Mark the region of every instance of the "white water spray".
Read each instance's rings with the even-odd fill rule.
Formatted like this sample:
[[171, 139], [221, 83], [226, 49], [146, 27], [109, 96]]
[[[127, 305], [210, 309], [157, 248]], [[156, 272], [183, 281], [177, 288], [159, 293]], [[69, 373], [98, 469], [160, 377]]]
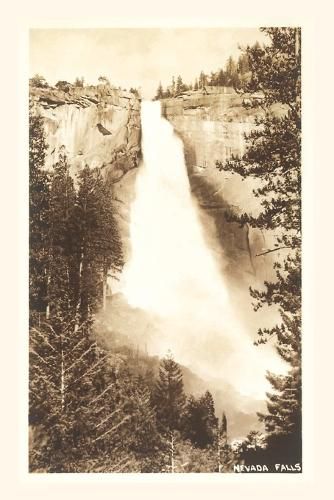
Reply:
[[185, 364], [201, 375], [223, 380], [235, 387], [238, 392], [254, 397], [263, 397], [268, 387], [265, 377], [265, 370], [279, 366], [277, 356], [268, 356], [268, 352], [254, 347], [250, 336], [246, 334], [236, 316], [226, 284], [212, 253], [204, 238], [196, 204], [192, 197], [184, 157], [182, 141], [175, 135], [172, 125], [161, 116], [160, 102], [142, 102], [142, 141], [143, 161], [136, 180], [136, 196], [131, 208], [130, 234], [132, 249], [132, 255], [124, 271], [122, 279], [122, 292], [131, 306], [143, 309], [159, 320], [159, 330], [151, 340], [148, 348], [151, 353], [163, 355], [170, 348], [178, 361]]

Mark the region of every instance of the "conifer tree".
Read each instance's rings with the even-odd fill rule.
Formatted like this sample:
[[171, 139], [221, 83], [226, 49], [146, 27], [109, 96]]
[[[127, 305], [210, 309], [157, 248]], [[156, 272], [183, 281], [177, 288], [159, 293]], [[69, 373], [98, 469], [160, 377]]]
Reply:
[[217, 84], [217, 75], [216, 73], [212, 71], [210, 75], [210, 85], [214, 86], [215, 85]]
[[[238, 444], [235, 450], [235, 454], [238, 458], [238, 463], [243, 463], [247, 465], [255, 465], [264, 464], [267, 466], [271, 465], [269, 463], [266, 449], [266, 440], [263, 434], [258, 431], [251, 431], [247, 436], [242, 442]], [[277, 456], [274, 462], [278, 463], [277, 462]]]
[[76, 77], [74, 84], [75, 87], [82, 88], [84, 87], [84, 77], [78, 78], [80, 77]]
[[173, 98], [175, 96], [176, 88], [175, 78], [173, 75], [172, 79], [171, 92]]
[[183, 435], [184, 439], [188, 439], [195, 445], [199, 445], [200, 438], [199, 433], [202, 429], [199, 429], [201, 423], [201, 417], [202, 417], [199, 406], [198, 401], [192, 394], [188, 399], [184, 412], [183, 421]]
[[183, 419], [183, 435], [185, 439], [189, 439], [196, 447], [204, 448], [210, 445], [214, 444], [217, 432], [217, 428], [218, 420], [215, 415], [214, 403], [211, 392], [207, 391], [204, 395], [196, 400], [193, 396], [189, 396]]
[[30, 103], [29, 110], [29, 296], [30, 318], [32, 323], [37, 323], [46, 312], [47, 302], [48, 249], [49, 209], [49, 190], [50, 180], [48, 172], [44, 168], [45, 158], [47, 147], [44, 130], [43, 119], [37, 112], [32, 103]]
[[208, 435], [210, 436], [211, 434], [210, 441], [213, 442], [214, 435], [216, 434], [216, 429], [218, 424], [218, 420], [216, 416], [215, 415], [215, 410], [214, 401], [212, 395], [209, 391], [206, 391], [204, 395], [201, 399], [203, 405], [206, 411], [206, 420], [208, 431]]
[[77, 257], [80, 287], [77, 307], [80, 321], [85, 321], [90, 315], [95, 313], [98, 307], [102, 305], [104, 296], [108, 271], [120, 271], [123, 265], [122, 247], [113, 207], [111, 189], [104, 181], [99, 170], [92, 170], [87, 166], [79, 173], [78, 180], [79, 185], [75, 213], [75, 223], [77, 227]]
[[239, 57], [237, 65], [237, 69], [238, 73], [241, 77], [245, 75], [245, 74], [249, 72], [249, 62], [247, 53], [242, 53]]
[[225, 73], [223, 69], [220, 69], [218, 75], [218, 85], [222, 86], [226, 85], [226, 78]]
[[222, 413], [222, 418], [220, 424], [217, 428], [217, 439], [216, 441], [217, 445], [218, 459], [218, 463], [217, 472], [221, 473], [230, 472], [233, 470], [233, 466], [236, 460], [236, 456], [231, 446], [228, 442], [227, 423], [226, 413]]
[[183, 388], [183, 376], [180, 367], [174, 360], [170, 351], [167, 356], [160, 361], [159, 377], [153, 390], [153, 401], [156, 411], [158, 429], [165, 441], [164, 446], [166, 452], [167, 462], [166, 467], [169, 472], [176, 472], [176, 467], [175, 459], [177, 452], [177, 444], [179, 436], [179, 432], [182, 427], [182, 421], [186, 398]]
[[[48, 312], [46, 321], [32, 325], [30, 335], [30, 377], [29, 420], [34, 429], [39, 429], [42, 437], [37, 445], [32, 447], [30, 464], [33, 470], [41, 470], [65, 472], [87, 467], [88, 462], [101, 454], [113, 452], [114, 466], [109, 459], [109, 467], [126, 467], [130, 458], [130, 439], [124, 439], [131, 434], [126, 426], [131, 422], [131, 410], [127, 407], [129, 399], [121, 383], [115, 382], [113, 373], [108, 363], [109, 354], [97, 347], [93, 330], [93, 315], [102, 292], [102, 281], [109, 269], [119, 270], [122, 265], [121, 246], [113, 216], [112, 197], [109, 189], [98, 174], [94, 175], [89, 171], [83, 172], [78, 194], [75, 191], [64, 149], [54, 169], [48, 194], [47, 243], [47, 296]], [[86, 260], [81, 262], [83, 252]]]
[[202, 70], [199, 76], [198, 85], [200, 89], [204, 89], [203, 88], [207, 83], [207, 77], [203, 71]]
[[158, 87], [157, 90], [155, 99], [162, 99], [163, 97], [164, 92], [163, 89], [161, 82], [160, 82]]
[[164, 431], [180, 429], [182, 416], [186, 400], [183, 387], [183, 376], [179, 365], [175, 362], [171, 353], [168, 353], [166, 357], [161, 360], [159, 371], [159, 377], [156, 383], [154, 391], [154, 403], [156, 408], [158, 423], [161, 430]]
[[71, 279], [73, 274], [74, 244], [75, 236], [73, 233], [73, 220], [76, 197], [73, 180], [69, 172], [69, 166], [64, 147], [60, 154], [58, 162], [54, 166], [50, 188], [49, 213], [49, 260], [48, 283], [48, 319], [52, 317], [52, 323], [55, 329], [57, 320], [68, 322], [70, 317], [74, 318], [75, 311], [74, 296], [74, 291], [71, 286]]
[[231, 86], [235, 86], [237, 85], [239, 80], [238, 77], [237, 69], [237, 65], [233, 58], [230, 56], [227, 61], [225, 70], [225, 74], [227, 81], [227, 85]]
[[151, 393], [149, 389], [145, 384], [142, 378], [138, 377], [137, 379], [133, 378], [131, 382], [131, 389], [129, 397], [130, 401], [129, 405], [132, 416], [131, 424], [132, 428], [133, 441], [131, 448], [140, 456], [148, 456], [155, 453], [160, 443], [160, 440], [157, 429], [157, 417], [152, 402]]
[[[248, 214], [235, 214], [229, 219], [254, 227], [267, 230], [275, 230], [276, 240], [274, 247], [266, 250], [263, 254], [284, 250], [287, 257], [275, 261], [276, 281], [264, 283], [265, 290], [251, 290], [251, 294], [255, 301], [255, 310], [262, 306], [275, 304], [280, 310], [282, 322], [273, 327], [260, 329], [258, 344], [264, 343], [271, 337], [276, 340], [278, 353], [290, 364], [290, 373], [282, 378], [269, 373], [269, 379], [277, 393], [269, 394], [267, 414], [259, 416], [264, 422], [268, 435], [267, 442], [277, 460], [280, 453], [281, 460], [299, 462], [301, 458], [301, 251], [301, 114], [300, 89], [301, 84], [300, 43], [300, 28], [267, 28], [262, 30], [270, 37], [270, 44], [262, 47], [258, 44], [247, 48], [247, 53], [251, 75], [250, 81], [243, 86], [246, 92], [263, 92], [261, 105], [265, 112], [263, 117], [257, 120], [257, 126], [247, 137], [247, 151], [241, 159], [234, 158], [225, 165], [218, 163], [218, 168], [238, 174], [243, 178], [251, 177], [260, 182], [260, 187], [254, 190], [254, 196], [260, 199], [261, 209], [258, 215]], [[280, 103], [286, 111], [280, 116], [275, 115], [272, 110], [272, 104]]]
[[46, 80], [43, 76], [39, 74], [35, 74], [32, 78], [29, 79], [29, 83], [34, 87], [41, 88], [48, 88], [49, 86]]
[[179, 75], [176, 82], [176, 95], [180, 94], [184, 89], [184, 86], [183, 81], [181, 76]]
[[[130, 424], [132, 417], [128, 394], [129, 385], [116, 376], [109, 359], [109, 353], [100, 349], [94, 339], [90, 323], [86, 322], [78, 328], [74, 328], [73, 321], [67, 324], [57, 321], [57, 331], [48, 323], [44, 323], [41, 328], [33, 328], [31, 332], [30, 371], [30, 424], [42, 430], [42, 439], [31, 451], [31, 464], [33, 469], [55, 472], [75, 472], [80, 463], [91, 460], [98, 460], [100, 454], [108, 453], [110, 465], [126, 457], [130, 458], [130, 445], [134, 440]], [[111, 452], [113, 456], [113, 463], [110, 459]]]

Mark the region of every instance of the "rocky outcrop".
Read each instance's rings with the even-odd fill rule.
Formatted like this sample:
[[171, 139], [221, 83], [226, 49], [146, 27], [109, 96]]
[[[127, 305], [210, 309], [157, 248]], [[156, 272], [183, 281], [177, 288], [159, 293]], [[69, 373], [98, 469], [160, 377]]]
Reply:
[[57, 160], [61, 147], [64, 147], [69, 158], [73, 172], [80, 170], [86, 163], [92, 168], [96, 167], [105, 168], [111, 167], [115, 178], [129, 168], [137, 164], [140, 153], [140, 100], [132, 93], [101, 85], [96, 87], [74, 88], [68, 92], [50, 88], [45, 89], [31, 88], [31, 95], [44, 119], [46, 135], [49, 146], [46, 158], [46, 167], [50, 169]]
[[216, 166], [216, 161], [224, 162], [233, 156], [241, 156], [245, 150], [245, 135], [254, 128], [256, 116], [261, 115], [261, 108], [253, 109], [247, 101], [249, 97], [240, 96], [232, 89], [226, 88], [218, 93], [189, 92], [175, 98], [162, 100], [162, 113], [172, 123], [177, 134], [182, 138], [192, 191], [198, 201], [203, 224], [207, 229], [206, 233], [213, 249], [224, 254], [225, 271], [237, 280], [244, 279], [250, 284], [256, 279], [267, 278], [271, 268], [270, 261], [271, 256], [258, 256], [270, 243], [271, 236], [249, 227], [241, 227], [237, 224], [226, 222], [225, 212], [251, 212], [255, 215], [259, 208], [257, 200], [251, 193], [255, 186], [254, 181], [242, 180], [239, 176], [219, 171]]
[[30, 95], [39, 112], [43, 116], [48, 147], [45, 163], [47, 169], [51, 169], [53, 164], [57, 161], [61, 150], [65, 150], [70, 163], [71, 173], [75, 179], [77, 173], [87, 164], [90, 168], [99, 167], [105, 176], [113, 185], [113, 192], [124, 245], [125, 257], [129, 250], [128, 234], [129, 230], [129, 208], [134, 192], [134, 184], [135, 170], [139, 163], [141, 153], [140, 144], [141, 135], [140, 120], [140, 100], [135, 94], [110, 87], [106, 85], [98, 85], [84, 88], [70, 87], [66, 92], [55, 88], [30, 88]]

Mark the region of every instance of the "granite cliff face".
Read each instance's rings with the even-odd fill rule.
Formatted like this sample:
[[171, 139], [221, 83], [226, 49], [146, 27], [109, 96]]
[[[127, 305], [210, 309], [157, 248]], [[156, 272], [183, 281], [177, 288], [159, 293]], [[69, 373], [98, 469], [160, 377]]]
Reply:
[[[236, 224], [227, 222], [224, 215], [226, 211], [242, 212], [258, 210], [257, 201], [251, 193], [255, 183], [217, 170], [216, 160], [224, 162], [233, 155], [241, 155], [245, 148], [245, 135], [255, 126], [255, 117], [261, 112], [245, 106], [250, 99], [242, 97], [229, 88], [211, 88], [205, 93], [200, 91], [185, 93], [181, 96], [161, 101], [162, 113], [172, 124], [177, 134], [182, 138], [189, 177], [193, 193], [197, 199], [206, 236], [225, 272], [236, 283], [250, 284], [271, 277], [271, 255], [259, 256], [270, 244], [270, 235], [248, 227], [241, 228]], [[129, 209], [134, 196], [134, 183], [141, 155], [140, 100], [135, 94], [103, 85], [82, 88], [70, 88], [65, 91], [54, 88], [30, 88], [30, 95], [44, 119], [48, 148], [45, 166], [50, 169], [57, 160], [61, 149], [65, 148], [69, 159], [73, 176], [86, 165], [100, 168], [113, 185], [113, 191], [124, 244], [125, 259], [129, 257], [130, 248], [129, 235]]]
[[[251, 192], [254, 185], [235, 176], [219, 172], [215, 165], [216, 160], [225, 161], [233, 155], [241, 155], [245, 147], [244, 135], [254, 127], [256, 114], [254, 110], [245, 108], [243, 99], [231, 89], [225, 88], [218, 91], [208, 89], [210, 93], [193, 92], [174, 98], [161, 100], [162, 113], [173, 125], [176, 132], [182, 137], [191, 186], [200, 206], [202, 220], [212, 247], [218, 254], [223, 253], [226, 272], [239, 279], [249, 275], [263, 277], [266, 268], [265, 263], [271, 257], [254, 257], [268, 245], [265, 240], [268, 236], [248, 227], [240, 228], [237, 224], [227, 223], [224, 216], [226, 210], [241, 212], [251, 210], [256, 213], [257, 207]], [[67, 92], [54, 88], [30, 88], [30, 95], [44, 119], [48, 149], [46, 157], [46, 168], [51, 168], [58, 158], [60, 150], [64, 148], [69, 159], [73, 176], [87, 164], [92, 168], [99, 167], [112, 184], [124, 243], [125, 257], [129, 256], [129, 208], [134, 195], [134, 182], [141, 155], [140, 99], [132, 93], [102, 85], [82, 88], [69, 88]]]
[[134, 192], [134, 182], [135, 174], [140, 158], [140, 100], [135, 94], [103, 85], [84, 88], [70, 88], [67, 92], [53, 88], [30, 88], [30, 95], [39, 112], [43, 116], [48, 147], [46, 158], [46, 168], [51, 169], [53, 164], [57, 161], [60, 151], [65, 150], [69, 160], [73, 177], [86, 165], [92, 168], [96, 167], [101, 169], [106, 178], [113, 184], [113, 190], [124, 246], [125, 258], [129, 250], [128, 232], [129, 220], [129, 208]]
[[249, 132], [255, 125], [255, 118], [262, 112], [243, 105], [248, 101], [236, 93], [233, 89], [226, 88], [218, 93], [189, 92], [175, 98], [162, 100], [162, 113], [173, 124], [175, 131], [183, 140], [186, 160], [192, 191], [198, 201], [203, 224], [207, 229], [206, 234], [217, 253], [224, 252], [225, 272], [239, 281], [244, 279], [248, 282], [268, 277], [270, 257], [256, 256], [270, 244], [270, 236], [250, 227], [241, 227], [237, 224], [227, 222], [224, 215], [226, 211], [241, 213], [250, 211], [255, 215], [259, 208], [252, 193], [255, 183], [247, 180], [242, 181], [240, 177], [224, 172], [219, 172], [215, 165], [217, 160], [224, 162], [233, 156], [241, 156], [246, 148], [244, 134]]

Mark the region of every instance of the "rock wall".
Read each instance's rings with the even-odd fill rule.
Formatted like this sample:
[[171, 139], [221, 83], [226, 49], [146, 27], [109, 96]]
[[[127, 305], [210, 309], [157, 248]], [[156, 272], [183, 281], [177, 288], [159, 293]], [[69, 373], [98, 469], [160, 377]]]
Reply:
[[113, 185], [113, 194], [124, 245], [124, 251], [126, 259], [129, 251], [129, 208], [134, 192], [134, 182], [135, 174], [141, 155], [140, 100], [135, 94], [103, 85], [80, 88], [70, 88], [67, 92], [53, 88], [30, 88], [30, 95], [39, 112], [43, 116], [48, 147], [46, 158], [46, 168], [51, 169], [53, 164], [57, 161], [60, 151], [64, 149], [68, 157], [72, 174], [75, 180], [77, 172], [87, 165], [91, 168], [98, 167]]
[[254, 181], [242, 180], [239, 176], [219, 171], [216, 166], [216, 161], [224, 162], [233, 156], [241, 156], [245, 150], [245, 136], [255, 125], [255, 119], [261, 112], [244, 106], [245, 99], [230, 89], [225, 89], [225, 93], [216, 93], [204, 94], [200, 91], [187, 93], [176, 98], [162, 100], [162, 113], [173, 125], [176, 133], [182, 138], [192, 191], [198, 202], [202, 219], [206, 234], [214, 251], [218, 254], [223, 253], [221, 261], [225, 267], [225, 272], [238, 281], [243, 280], [249, 283], [266, 278], [271, 271], [271, 257], [257, 256], [266, 248], [270, 241], [270, 235], [249, 227], [241, 228], [238, 224], [226, 222], [225, 213], [230, 211], [240, 213], [251, 212], [255, 215], [259, 208], [257, 200], [251, 193], [255, 185]]

